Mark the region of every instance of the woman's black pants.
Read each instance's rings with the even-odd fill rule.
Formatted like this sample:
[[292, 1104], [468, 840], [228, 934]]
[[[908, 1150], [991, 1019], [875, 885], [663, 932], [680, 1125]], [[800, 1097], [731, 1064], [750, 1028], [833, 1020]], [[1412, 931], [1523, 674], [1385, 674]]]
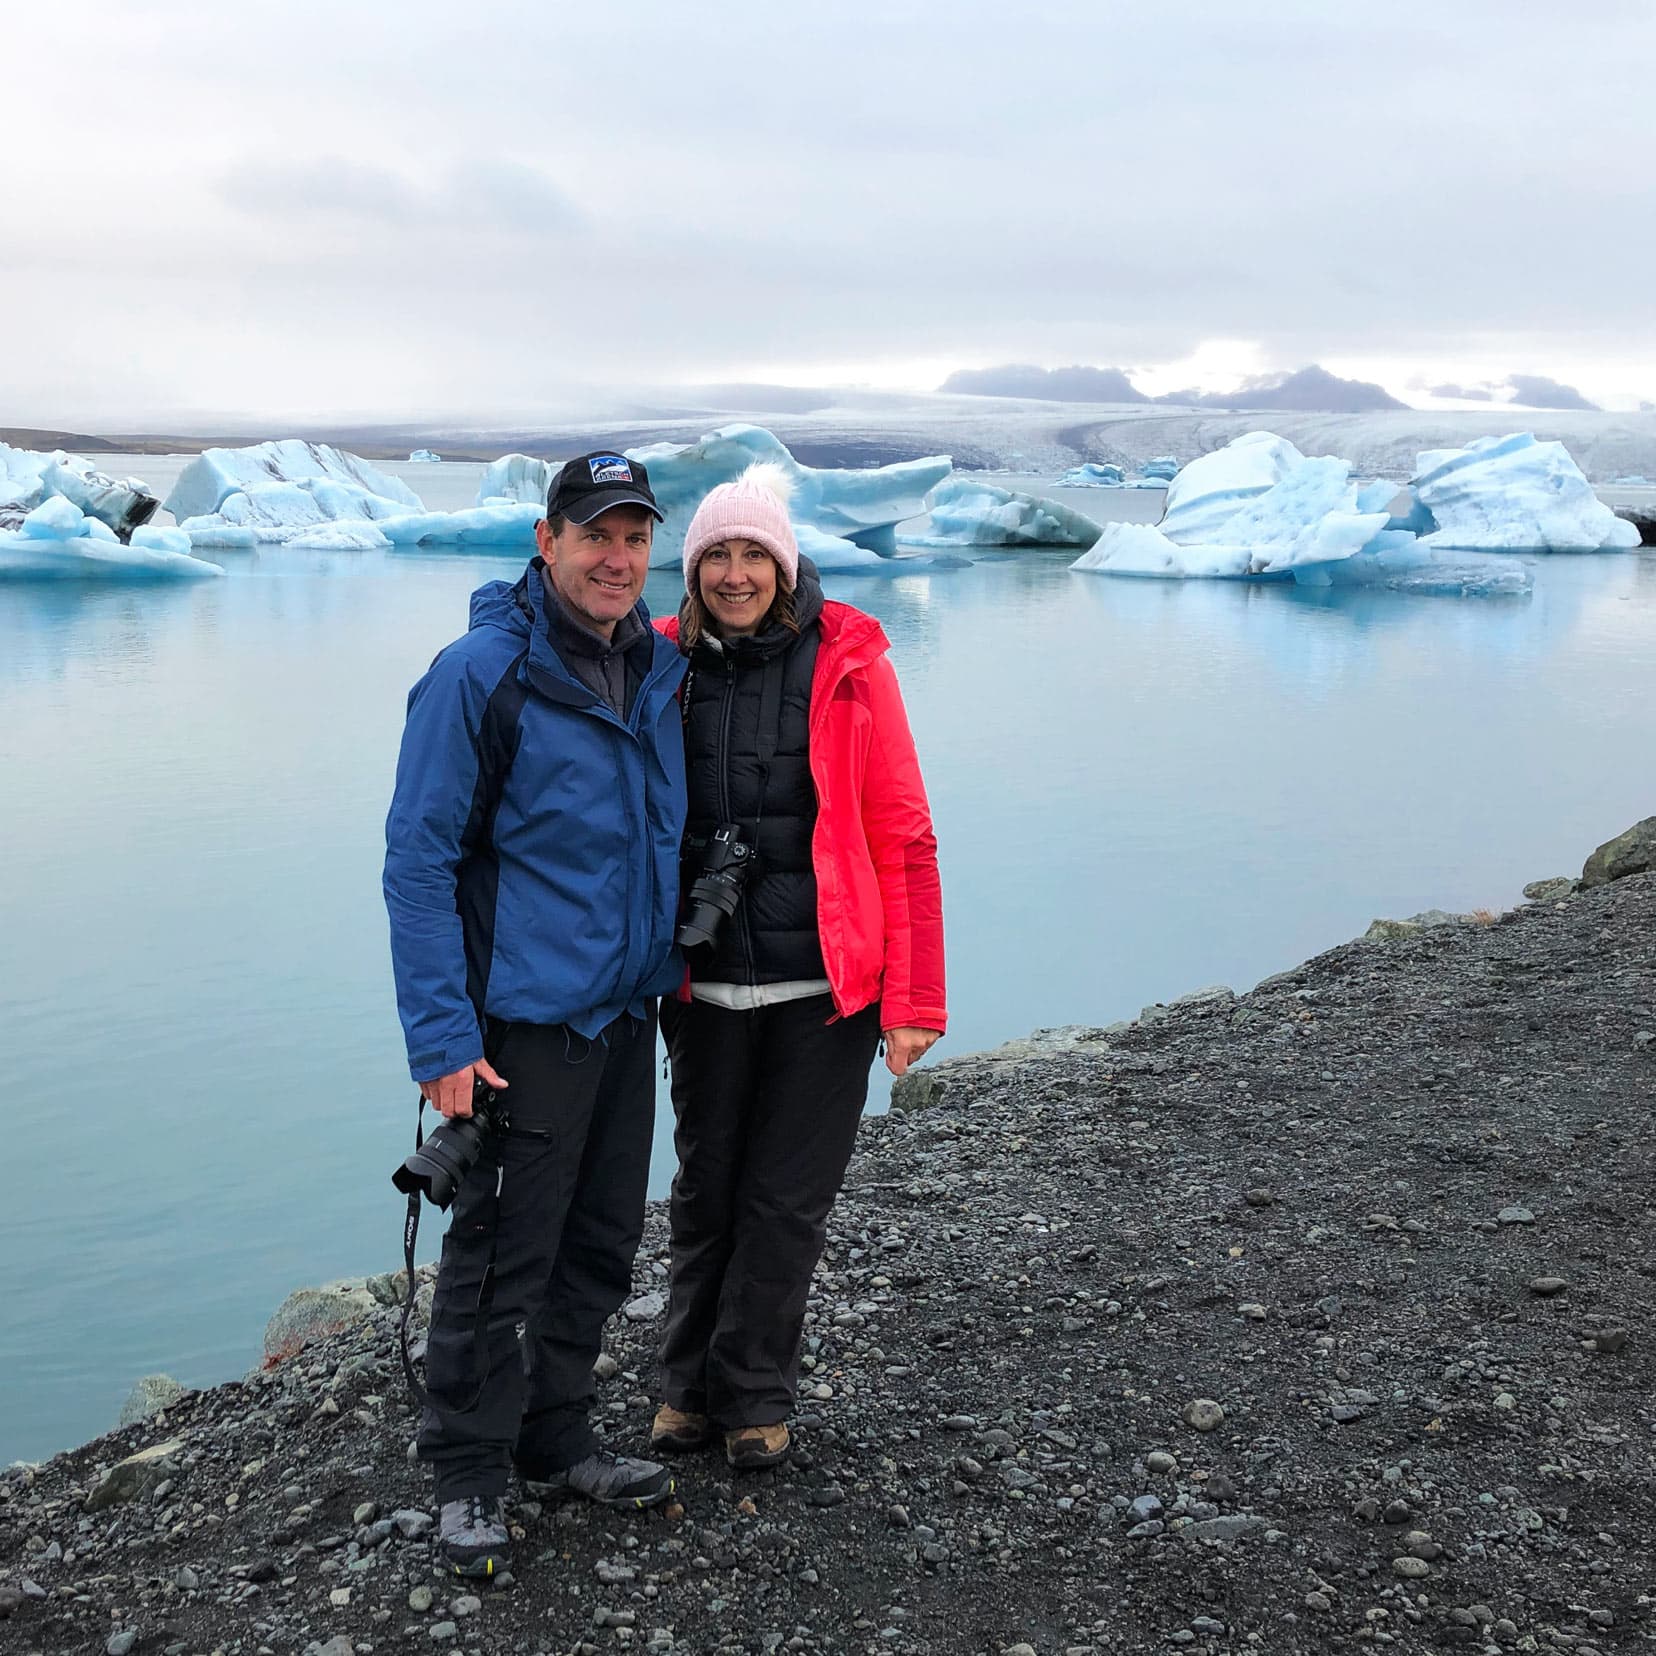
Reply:
[[671, 1190], [670, 1306], [660, 1356], [665, 1403], [708, 1416], [725, 1429], [784, 1421], [793, 1409], [809, 1281], [824, 1246], [828, 1216], [852, 1154], [880, 1029], [878, 1005], [838, 1020], [829, 994], [747, 1011], [731, 1011], [703, 1002], [663, 1002], [660, 1019], [671, 1061], [678, 1171]]

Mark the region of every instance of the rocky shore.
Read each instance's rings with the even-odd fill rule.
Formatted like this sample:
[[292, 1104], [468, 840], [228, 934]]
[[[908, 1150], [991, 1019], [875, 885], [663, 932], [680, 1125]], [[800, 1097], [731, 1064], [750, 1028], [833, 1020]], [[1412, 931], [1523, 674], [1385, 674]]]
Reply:
[[[1072, 1653], [1563, 1652], [1592, 1656], [1656, 1643], [1656, 880], [1650, 852], [1623, 849], [1585, 887], [1562, 881], [1512, 913], [1417, 923], [1339, 947], [1240, 996], [1212, 990], [1111, 1030], [1070, 1030], [933, 1068], [891, 1115], [867, 1121], [815, 1286], [795, 1452], [778, 1470], [736, 1478], [712, 1454], [687, 1458], [672, 1506], [636, 1516], [515, 1499], [517, 1576], [475, 1593], [431, 1574], [429, 1488], [406, 1455], [413, 1422], [395, 1355], [396, 1279], [361, 1294], [336, 1333], [281, 1348], [244, 1382], [159, 1398], [161, 1410], [47, 1464], [0, 1473], [0, 1650], [354, 1656], [390, 1652]], [[657, 1209], [599, 1370], [600, 1429], [620, 1448], [646, 1436], [667, 1238]]]

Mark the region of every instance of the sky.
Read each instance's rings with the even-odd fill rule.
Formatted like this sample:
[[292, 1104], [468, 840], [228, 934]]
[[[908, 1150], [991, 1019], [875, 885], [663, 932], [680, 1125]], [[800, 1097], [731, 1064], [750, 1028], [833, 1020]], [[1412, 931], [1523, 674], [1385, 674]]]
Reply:
[[1016, 362], [1126, 366], [1153, 392], [1319, 362], [1420, 402], [1421, 387], [1544, 373], [1621, 407], [1656, 398], [1656, 216], [1647, 208], [1656, 144], [1647, 104], [1656, 12], [1645, 0], [1391, 0], [1361, 8], [1315, 0], [1005, 0], [592, 5], [271, 0], [78, 0], [73, 7], [34, 3], [7, 23], [0, 305], [10, 320], [0, 372], [0, 422], [100, 430], [219, 417], [517, 418], [714, 380], [931, 389], [953, 368]]

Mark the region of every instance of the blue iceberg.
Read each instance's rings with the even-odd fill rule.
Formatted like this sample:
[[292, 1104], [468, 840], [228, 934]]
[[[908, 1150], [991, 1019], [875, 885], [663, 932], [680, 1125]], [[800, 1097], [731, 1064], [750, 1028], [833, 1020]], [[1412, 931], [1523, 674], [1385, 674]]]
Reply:
[[317, 531], [329, 523], [367, 523], [424, 510], [422, 501], [401, 480], [382, 473], [357, 456], [326, 445], [288, 439], [238, 449], [208, 448], [183, 469], [165, 504], [195, 546], [242, 546], [250, 542], [292, 542], [300, 531]]
[[780, 465], [794, 483], [790, 512], [793, 523], [842, 539], [877, 554], [894, 555], [896, 524], [924, 513], [926, 493], [953, 471], [950, 458], [939, 456], [863, 469], [817, 468], [800, 464], [773, 433], [756, 426], [735, 423], [706, 434], [694, 444], [659, 443], [624, 451], [647, 465], [654, 494], [667, 518], [655, 534], [655, 564], [668, 566], [680, 559], [684, 533], [698, 503], [715, 485], [733, 479], [753, 463], [765, 460]]
[[1170, 486], [1165, 514], [1157, 526], [1111, 523], [1095, 545], [1070, 567], [1079, 571], [1170, 579], [1289, 579], [1311, 587], [1374, 586], [1426, 593], [1510, 593], [1527, 591], [1533, 582], [1529, 568], [1512, 560], [1461, 555], [1424, 544], [1390, 509], [1397, 492], [1395, 485], [1353, 482], [1349, 463], [1336, 457], [1309, 458], [1274, 433], [1250, 433], [1184, 467]]
[[901, 532], [897, 538], [902, 544], [944, 549], [974, 546], [1083, 548], [1093, 546], [1102, 532], [1102, 526], [1086, 516], [1060, 504], [1025, 493], [1010, 490], [956, 473], [934, 487], [926, 499], [931, 521], [924, 531]]
[[1639, 545], [1638, 527], [1621, 519], [1601, 501], [1562, 443], [1537, 440], [1530, 432], [1481, 439], [1462, 448], [1420, 452], [1411, 488], [1430, 525], [1420, 537], [1429, 548], [1494, 551], [1587, 552], [1628, 550]]
[[1122, 467], [1106, 462], [1086, 462], [1081, 465], [1070, 469], [1059, 477], [1058, 484], [1065, 487], [1122, 487], [1125, 481], [1125, 473]]
[[188, 538], [176, 529], [140, 527], [133, 532], [130, 544], [123, 544], [113, 530], [99, 518], [85, 513], [65, 496], [53, 494], [22, 516], [16, 528], [0, 528], [0, 579], [136, 580], [140, 581], [214, 578], [224, 574], [219, 566], [190, 556]]
[[407, 463], [441, 463], [442, 458], [440, 454], [427, 448], [418, 448], [410, 452]]

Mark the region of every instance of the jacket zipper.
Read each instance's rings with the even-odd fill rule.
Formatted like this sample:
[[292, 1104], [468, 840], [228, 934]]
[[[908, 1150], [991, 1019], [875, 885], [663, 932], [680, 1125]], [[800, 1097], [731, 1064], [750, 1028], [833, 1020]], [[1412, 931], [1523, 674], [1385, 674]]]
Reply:
[[[719, 780], [720, 822], [733, 822], [729, 785], [729, 742], [736, 683], [736, 662], [727, 652], [725, 662], [726, 674], [720, 721], [717, 755], [717, 769]], [[752, 944], [746, 902], [741, 899], [738, 903], [735, 918], [746, 982], [752, 984], [754, 977]], [[758, 849], [756, 844], [753, 848], [755, 855]]]

